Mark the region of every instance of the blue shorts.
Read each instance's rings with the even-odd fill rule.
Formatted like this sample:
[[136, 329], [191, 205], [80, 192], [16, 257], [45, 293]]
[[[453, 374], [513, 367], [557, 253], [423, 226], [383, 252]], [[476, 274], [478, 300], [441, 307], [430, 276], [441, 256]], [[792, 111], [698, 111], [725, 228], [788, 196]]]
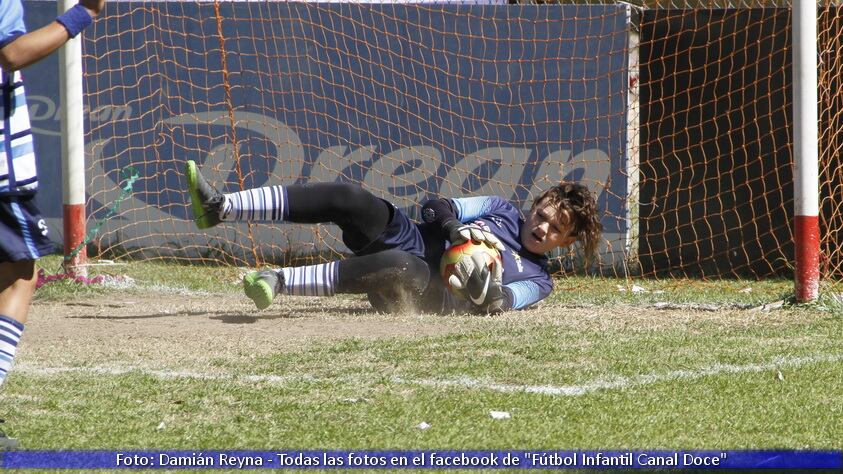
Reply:
[[34, 260], [54, 252], [55, 244], [48, 238], [48, 228], [36, 205], [34, 193], [29, 195], [0, 195], [0, 263], [28, 260]]
[[387, 201], [383, 200], [390, 208], [391, 218], [383, 232], [373, 241], [361, 248], [355, 248], [355, 242], [345, 241], [345, 243], [354, 254], [359, 256], [371, 254], [390, 249], [399, 249], [425, 260], [425, 242], [418, 225], [409, 218], [403, 211]]

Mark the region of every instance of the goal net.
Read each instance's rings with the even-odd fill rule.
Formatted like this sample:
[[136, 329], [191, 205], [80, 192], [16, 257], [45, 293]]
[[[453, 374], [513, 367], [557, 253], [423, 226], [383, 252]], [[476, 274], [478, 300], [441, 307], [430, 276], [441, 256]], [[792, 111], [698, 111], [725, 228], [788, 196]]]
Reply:
[[[597, 194], [605, 232], [597, 265], [604, 273], [720, 277], [790, 276], [793, 256], [793, 190], [790, 10], [785, 5], [571, 4], [406, 4], [164, 1], [113, 3], [85, 37], [88, 225], [102, 225], [88, 248], [93, 257], [170, 258], [241, 265], [334, 259], [346, 252], [334, 226], [263, 223], [224, 225], [202, 232], [192, 225], [183, 169], [186, 160], [195, 160], [215, 186], [227, 192], [264, 185], [333, 181], [357, 182], [418, 218], [419, 203], [432, 196], [501, 195], [526, 210], [539, 191], [563, 178], [583, 181]], [[838, 8], [821, 10], [821, 148], [823, 248], [827, 275], [840, 271], [837, 241], [840, 176], [837, 162]], [[105, 218], [132, 172], [136, 175], [130, 196], [121, 202], [115, 217]], [[558, 254], [559, 269], [577, 268], [579, 257], [575, 251]]]

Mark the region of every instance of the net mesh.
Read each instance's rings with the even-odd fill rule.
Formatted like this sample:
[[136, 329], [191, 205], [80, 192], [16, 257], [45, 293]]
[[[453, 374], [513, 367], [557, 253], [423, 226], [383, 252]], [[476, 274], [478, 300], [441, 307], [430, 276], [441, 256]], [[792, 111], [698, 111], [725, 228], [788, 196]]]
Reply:
[[[740, 2], [616, 4], [491, 5], [250, 2], [170, 2], [110, 3], [106, 14], [85, 35], [89, 226], [101, 219], [117, 197], [125, 168], [139, 174], [131, 197], [102, 227], [89, 248], [90, 255], [244, 265], [324, 261], [347, 253], [335, 226], [268, 223], [225, 225], [201, 232], [191, 222], [183, 168], [187, 159], [196, 160], [207, 178], [226, 193], [265, 185], [333, 181], [357, 182], [417, 218], [420, 203], [433, 196], [501, 195], [526, 211], [539, 191], [563, 178], [583, 181], [597, 196], [605, 232], [596, 266], [605, 274], [761, 278], [792, 275], [793, 208], [790, 11], [786, 4]], [[838, 243], [841, 178], [838, 154], [839, 8], [820, 8], [820, 139], [823, 277], [835, 277], [842, 271]], [[573, 250], [557, 254], [559, 270], [576, 269], [581, 257]]]

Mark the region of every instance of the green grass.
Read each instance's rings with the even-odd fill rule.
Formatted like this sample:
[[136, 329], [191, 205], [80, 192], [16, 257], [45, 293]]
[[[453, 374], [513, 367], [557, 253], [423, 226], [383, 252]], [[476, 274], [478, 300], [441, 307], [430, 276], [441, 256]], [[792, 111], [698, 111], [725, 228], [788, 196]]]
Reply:
[[[120, 291], [141, 291], [153, 289], [163, 290], [219, 293], [240, 291], [240, 279], [245, 270], [229, 266], [197, 266], [165, 261], [130, 261], [126, 262], [114, 261], [92, 261], [93, 265], [88, 268], [88, 278], [104, 275], [130, 278], [133, 284], [120, 286]], [[59, 301], [63, 299], [106, 294], [116, 291], [107, 286], [83, 284], [69, 279], [65, 279], [50, 282], [39, 289], [35, 296], [37, 300], [48, 301]], [[63, 257], [59, 255], [52, 255], [38, 260], [37, 265], [48, 275], [63, 274], [62, 265]]]
[[623, 303], [632, 304], [680, 303], [731, 307], [751, 307], [790, 298], [794, 292], [792, 280], [773, 279], [758, 281], [736, 279], [716, 280], [666, 279], [630, 279], [574, 276], [557, 280], [554, 293], [549, 297], [551, 301], [562, 304], [579, 306], [615, 304]]
[[[691, 384], [660, 384], [622, 391], [604, 391], [572, 399], [519, 393], [505, 394], [473, 390], [420, 388], [374, 384], [364, 402], [348, 403], [335, 395], [349, 390], [341, 385], [294, 384], [284, 388], [196, 381], [162, 381], [136, 376], [87, 379], [74, 377], [47, 379], [31, 378], [17, 387], [61, 402], [33, 403], [11, 419], [17, 432], [25, 433], [28, 449], [284, 449], [307, 448], [378, 449], [561, 449], [594, 449], [656, 447], [693, 449], [792, 448], [841, 448], [839, 395], [832, 387], [820, 385], [809, 395], [803, 388], [820, 377], [843, 377], [839, 364], [819, 364], [808, 369], [786, 374], [786, 382], [778, 382], [768, 373], [714, 377]], [[489, 410], [505, 410], [513, 414], [510, 420], [493, 420]], [[423, 431], [415, 427], [424, 420], [432, 427]]]
[[[664, 279], [657, 280], [613, 278], [578, 276], [569, 276], [556, 279], [555, 290], [546, 301], [555, 304], [578, 306], [597, 306], [613, 304], [651, 305], [659, 303], [710, 305], [720, 307], [751, 307], [791, 298], [793, 293], [793, 284], [792, 280], [774, 279], [757, 281], [734, 279], [720, 280]], [[174, 289], [216, 293], [241, 291], [240, 279], [246, 269], [228, 266], [197, 266], [168, 261], [116, 262], [105, 265], [96, 265], [98, 261], [93, 261], [94, 265], [89, 268], [89, 277], [100, 275], [114, 275], [131, 277], [137, 288], [144, 289], [164, 287]], [[36, 296], [43, 300], [58, 300], [90, 294], [102, 294], [110, 290], [97, 285], [84, 285], [67, 279], [46, 284]], [[62, 257], [54, 254], [38, 261], [38, 266], [48, 274], [62, 273], [61, 269]]]
[[[756, 448], [843, 449], [843, 360], [843, 318], [832, 300], [765, 312], [741, 310], [790, 297], [791, 281], [750, 281], [632, 280], [573, 277], [558, 280], [556, 292], [542, 305], [549, 311], [490, 318], [428, 316], [434, 322], [457, 327], [448, 335], [320, 341], [256, 356], [229, 357], [193, 370], [229, 374], [213, 380], [187, 376], [161, 379], [141, 370], [111, 374], [84, 370], [60, 373], [14, 372], [0, 392], [0, 405], [13, 435], [21, 437], [27, 449], [448, 449], [609, 449], [636, 448], [731, 449]], [[134, 278], [139, 293], [161, 285], [201, 292], [238, 292], [239, 268], [197, 267], [158, 262], [92, 268], [93, 275], [105, 271]], [[46, 285], [37, 298], [59, 301], [124, 290], [65, 282]], [[500, 388], [530, 386], [585, 387], [584, 394], [553, 395]], [[714, 305], [719, 311], [679, 310], [659, 312], [654, 303]], [[149, 361], [124, 360], [122, 366], [155, 365], [155, 340], [149, 340]], [[493, 420], [490, 410], [511, 412], [511, 420]], [[284, 381], [246, 378], [251, 375], [284, 377]], [[296, 318], [273, 320], [276, 325], [296, 324]], [[45, 268], [57, 268], [58, 260], [44, 259]], [[631, 292], [632, 285], [642, 286], [647, 291]], [[432, 426], [425, 430], [416, 428], [422, 421]]]
[[[237, 378], [209, 381], [195, 378], [159, 379], [140, 373], [106, 375], [81, 372], [47, 376], [16, 375], [5, 388], [5, 403], [15, 402], [16, 411], [6, 416], [16, 432], [25, 433], [28, 449], [134, 448], [187, 449], [239, 448], [458, 449], [554, 448], [591, 449], [654, 447], [699, 449], [784, 448], [840, 449], [843, 432], [840, 392], [843, 368], [840, 360], [735, 373], [724, 372], [695, 378], [677, 378], [594, 391], [580, 396], [556, 396], [519, 392], [507, 393], [476, 387], [443, 387], [420, 384], [413, 381], [465, 378], [511, 385], [576, 385], [639, 375], [664, 375], [677, 370], [692, 372], [720, 365], [744, 366], [769, 363], [777, 357], [810, 357], [819, 354], [840, 354], [841, 324], [828, 317], [797, 324], [741, 330], [710, 324], [659, 332], [544, 330], [539, 326], [490, 334], [484, 331], [415, 340], [353, 340], [317, 345], [298, 352], [273, 355], [223, 368], [230, 374], [272, 374], [290, 377], [287, 383], [252, 382]], [[512, 419], [492, 420], [489, 410], [509, 411]], [[415, 427], [424, 420], [432, 427], [423, 431]]]

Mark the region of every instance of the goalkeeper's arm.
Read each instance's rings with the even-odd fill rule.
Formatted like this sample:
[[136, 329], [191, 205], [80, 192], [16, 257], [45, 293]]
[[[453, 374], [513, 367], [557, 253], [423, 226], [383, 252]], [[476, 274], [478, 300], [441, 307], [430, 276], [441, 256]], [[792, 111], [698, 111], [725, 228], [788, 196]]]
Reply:
[[498, 249], [498, 251], [503, 251], [504, 247], [497, 237], [475, 225], [465, 224], [459, 219], [454, 201], [450, 199], [441, 198], [428, 201], [422, 206], [422, 218], [425, 223], [439, 225], [443, 230], [452, 244], [456, 244], [470, 240], [478, 243], [483, 242], [490, 246]]

